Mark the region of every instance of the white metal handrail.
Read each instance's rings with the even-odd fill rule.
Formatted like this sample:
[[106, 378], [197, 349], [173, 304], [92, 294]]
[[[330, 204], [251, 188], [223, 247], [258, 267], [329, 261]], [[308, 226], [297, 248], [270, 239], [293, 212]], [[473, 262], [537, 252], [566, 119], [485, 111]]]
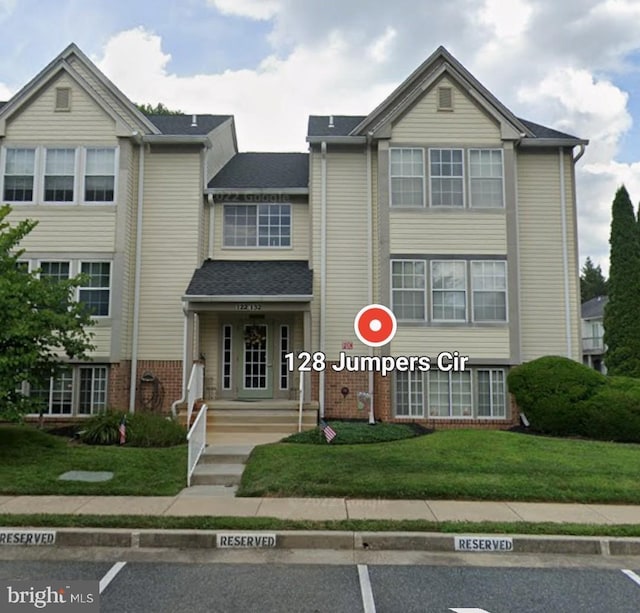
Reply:
[[204, 387], [204, 365], [200, 363], [196, 362], [193, 365], [187, 387], [187, 427], [190, 427], [192, 414], [196, 401], [203, 399]]
[[191, 487], [191, 477], [206, 446], [207, 422], [207, 412], [208, 408], [206, 404], [203, 404], [193, 424], [189, 430], [187, 435], [188, 451], [188, 463], [187, 486]]
[[304, 373], [300, 371], [299, 376], [299, 411], [298, 428], [298, 432], [302, 432], [303, 403], [304, 405]]

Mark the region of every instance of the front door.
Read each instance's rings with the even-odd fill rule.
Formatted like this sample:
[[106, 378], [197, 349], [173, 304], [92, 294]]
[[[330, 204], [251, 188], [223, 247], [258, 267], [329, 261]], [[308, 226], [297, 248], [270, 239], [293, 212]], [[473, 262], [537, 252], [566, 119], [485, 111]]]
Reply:
[[238, 397], [243, 400], [271, 398], [273, 394], [272, 389], [272, 367], [270, 327], [267, 323], [245, 323], [242, 325], [241, 346], [236, 355], [240, 362], [241, 376], [241, 383], [238, 390]]

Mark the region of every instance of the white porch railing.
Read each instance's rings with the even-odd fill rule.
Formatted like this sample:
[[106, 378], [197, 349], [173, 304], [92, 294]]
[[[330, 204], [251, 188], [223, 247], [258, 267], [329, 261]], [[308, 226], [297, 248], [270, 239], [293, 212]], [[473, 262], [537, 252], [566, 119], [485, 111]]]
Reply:
[[302, 431], [303, 406], [304, 402], [304, 373], [300, 371], [299, 376], [299, 411], [298, 428], [298, 432]]
[[193, 365], [187, 387], [187, 426], [189, 429], [191, 422], [191, 418], [194, 406], [197, 401], [203, 399], [204, 391], [204, 365], [200, 363], [196, 362]]
[[187, 435], [188, 451], [188, 463], [187, 486], [191, 487], [191, 478], [197, 464], [206, 446], [207, 424], [207, 405], [203, 404], [196, 418]]

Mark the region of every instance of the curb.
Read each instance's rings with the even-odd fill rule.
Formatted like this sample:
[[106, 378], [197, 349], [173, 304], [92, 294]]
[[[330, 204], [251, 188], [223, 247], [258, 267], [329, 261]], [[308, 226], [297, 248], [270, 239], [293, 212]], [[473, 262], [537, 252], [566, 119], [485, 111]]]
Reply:
[[[411, 532], [292, 531], [202, 530], [177, 530], [85, 529], [61, 528], [57, 529], [7, 529], [7, 531], [22, 534], [47, 532], [55, 536], [46, 543], [0, 543], [0, 547], [104, 547], [130, 549], [281, 549], [290, 550], [294, 549], [372, 551], [412, 551], [461, 553], [510, 554], [561, 554], [619, 556], [631, 556], [640, 555], [640, 538], [578, 537], [560, 536], [451, 534]], [[474, 543], [505, 540], [509, 543], [508, 549], [492, 550], [481, 546], [477, 549], [456, 549], [456, 541], [461, 538]], [[218, 545], [218, 535], [235, 537], [233, 544], [222, 547]]]

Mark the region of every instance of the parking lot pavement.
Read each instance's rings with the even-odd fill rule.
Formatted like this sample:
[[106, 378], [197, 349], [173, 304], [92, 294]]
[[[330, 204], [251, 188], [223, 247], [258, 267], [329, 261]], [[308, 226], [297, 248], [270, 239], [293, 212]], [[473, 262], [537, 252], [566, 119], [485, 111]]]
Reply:
[[[181, 563], [155, 563], [139, 562], [103, 563], [75, 561], [45, 562], [12, 560], [0, 562], [0, 581], [75, 580], [101, 581], [100, 612], [111, 613], [126, 611], [133, 613], [188, 611], [214, 613], [280, 613], [284, 611], [295, 613], [448, 613], [604, 613], [636, 613], [640, 608], [640, 569], [483, 567], [415, 565], [372, 565]], [[10, 612], [0, 594], [0, 611]]]

